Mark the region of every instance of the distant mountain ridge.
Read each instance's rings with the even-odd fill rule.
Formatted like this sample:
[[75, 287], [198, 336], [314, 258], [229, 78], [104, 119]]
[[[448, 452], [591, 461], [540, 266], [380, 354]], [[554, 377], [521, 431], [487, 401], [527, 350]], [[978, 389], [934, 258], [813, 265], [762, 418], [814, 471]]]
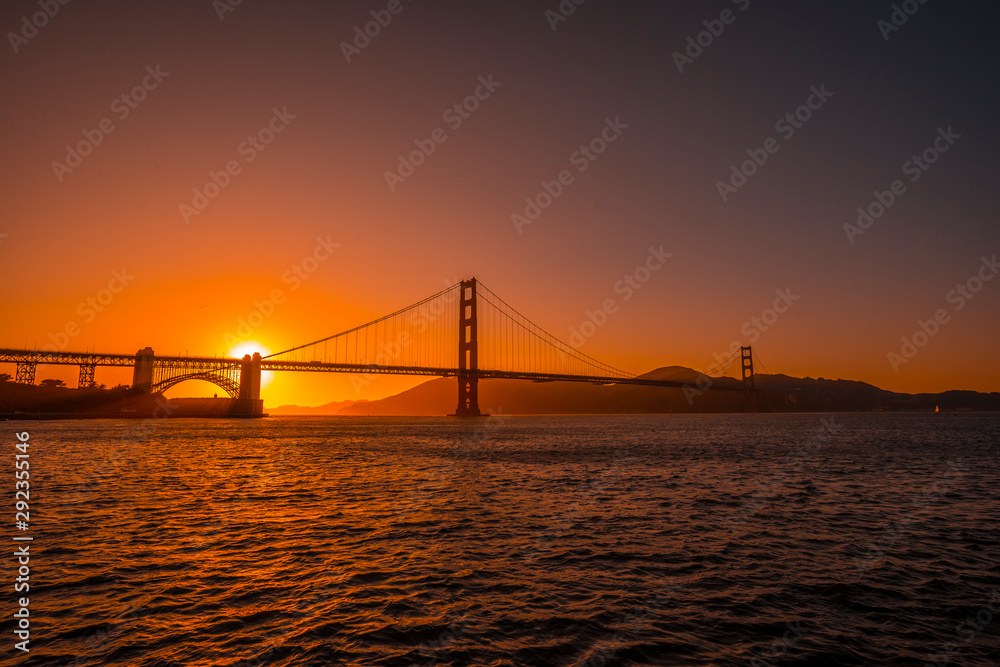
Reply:
[[342, 401], [333, 401], [320, 406], [310, 406], [288, 405], [279, 406], [274, 408], [266, 408], [265, 411], [272, 415], [295, 415], [299, 416], [314, 415], [336, 415], [341, 410], [358, 403], [367, 403], [367, 400], [356, 401], [352, 400], [346, 400]]
[[[702, 391], [705, 386], [742, 389], [742, 382], [732, 378], [709, 378], [692, 369], [680, 366], [657, 368], [639, 377], [690, 383], [688, 388], [648, 387], [629, 385], [595, 385], [560, 382], [534, 383], [521, 380], [482, 380], [479, 384], [481, 410], [516, 414], [605, 414], [742, 412], [754, 409], [752, 402], [743, 391]], [[800, 378], [780, 375], [755, 375], [756, 410], [767, 412], [932, 410], [939, 405], [942, 410], [1000, 410], [1000, 392], [951, 391], [934, 394], [904, 394], [887, 391], [861, 381]], [[267, 410], [271, 414], [331, 414], [365, 416], [433, 416], [453, 413], [457, 400], [456, 381], [452, 378], [438, 378], [403, 392], [380, 400], [334, 402], [314, 408], [287, 406]]]

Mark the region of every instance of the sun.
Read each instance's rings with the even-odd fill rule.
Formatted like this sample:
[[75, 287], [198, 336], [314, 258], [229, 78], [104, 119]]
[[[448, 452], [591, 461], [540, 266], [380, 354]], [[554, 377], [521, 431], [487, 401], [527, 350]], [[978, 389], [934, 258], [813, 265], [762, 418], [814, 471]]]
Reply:
[[[232, 346], [225, 355], [229, 358], [236, 358], [241, 359], [248, 354], [252, 356], [254, 353], [259, 352], [263, 358], [272, 352], [267, 347], [255, 341], [243, 341]], [[273, 379], [274, 373], [271, 371], [262, 371], [261, 376], [261, 389], [267, 387]]]
[[225, 355], [229, 358], [241, 358], [248, 354], [252, 356], [255, 353], [259, 352], [262, 357], [270, 354], [270, 349], [255, 341], [243, 341], [231, 347]]

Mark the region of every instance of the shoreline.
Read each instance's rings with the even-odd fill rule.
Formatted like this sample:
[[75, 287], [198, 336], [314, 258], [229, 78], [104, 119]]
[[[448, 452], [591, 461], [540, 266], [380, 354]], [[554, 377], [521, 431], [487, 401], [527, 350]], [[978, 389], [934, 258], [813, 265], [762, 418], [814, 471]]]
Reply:
[[[341, 418], [345, 419], [372, 418], [397, 419], [402, 418], [436, 418], [455, 417], [447, 414], [433, 415], [422, 414], [406, 415], [350, 415], [328, 414], [296, 415], [263, 413], [258, 415], [236, 414], [200, 414], [196, 413], [161, 415], [130, 412], [112, 413], [0, 413], [0, 421], [46, 421], [102, 419], [124, 419], [128, 420], [151, 419], [242, 419], [277, 418]], [[778, 411], [760, 412], [647, 412], [625, 413], [504, 413], [502, 417], [591, 417], [602, 416], [615, 417], [638, 416], [701, 416], [841, 414], [937, 414], [941, 415], [970, 414], [999, 414], [1000, 410], [968, 409], [933, 410], [921, 409], [879, 410]]]

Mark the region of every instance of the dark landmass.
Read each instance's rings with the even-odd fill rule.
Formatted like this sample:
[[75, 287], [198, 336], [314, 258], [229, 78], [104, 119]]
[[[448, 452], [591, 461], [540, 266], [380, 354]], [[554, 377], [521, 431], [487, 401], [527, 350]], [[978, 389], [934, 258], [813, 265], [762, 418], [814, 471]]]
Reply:
[[136, 419], [173, 417], [237, 417], [248, 416], [248, 406], [243, 402], [229, 398], [166, 398], [161, 395], [145, 395], [132, 392], [126, 387], [117, 387], [112, 389], [92, 388], [77, 389], [62, 387], [46, 387], [4, 382], [0, 384], [0, 418], [20, 419], [132, 418]]
[[357, 401], [351, 400], [339, 401], [335, 401], [319, 406], [284, 405], [273, 408], [266, 408], [270, 415], [283, 415], [287, 416], [292, 415], [302, 416], [317, 415], [335, 415], [341, 410], [356, 404], [363, 404], [368, 402], [368, 399]]
[[[864, 382], [769, 375], [755, 375], [757, 393], [753, 397], [742, 391], [714, 391], [709, 387], [742, 389], [742, 383], [732, 378], [709, 378], [687, 367], [663, 367], [640, 377], [690, 383], [690, 387], [680, 388], [582, 384], [560, 382], [534, 383], [521, 380], [482, 380], [479, 384], [481, 410], [509, 414], [620, 414], [675, 413], [895, 411], [934, 410], [937, 406], [943, 411], [1000, 411], [1000, 392], [950, 391], [934, 394], [905, 394], [886, 391]], [[107, 417], [126, 418], [173, 417], [219, 417], [242, 416], [242, 406], [233, 399], [170, 399], [132, 394], [127, 388], [99, 389], [27, 386], [5, 381], [0, 384], [0, 419]], [[273, 415], [437, 416], [454, 413], [458, 390], [454, 378], [433, 379], [400, 394], [374, 401], [336, 401], [320, 406], [281, 406], [268, 411]]]
[[[479, 383], [480, 409], [509, 414], [589, 414], [746, 412], [755, 410], [753, 402], [744, 392], [702, 390], [698, 387], [742, 388], [742, 382], [731, 378], [709, 378], [689, 368], [673, 366], [661, 368], [641, 376], [650, 379], [690, 382], [691, 388], [665, 388], [622, 385], [603, 386], [561, 382], [535, 383], [518, 380], [484, 380]], [[886, 391], [859, 381], [798, 378], [781, 375], [756, 375], [756, 410], [763, 412], [872, 411], [945, 410], [1000, 410], [1000, 392], [953, 391], [912, 395]], [[380, 400], [344, 407], [335, 414], [386, 416], [448, 414], [454, 412], [457, 396], [455, 380], [443, 378], [429, 381], [405, 392]]]

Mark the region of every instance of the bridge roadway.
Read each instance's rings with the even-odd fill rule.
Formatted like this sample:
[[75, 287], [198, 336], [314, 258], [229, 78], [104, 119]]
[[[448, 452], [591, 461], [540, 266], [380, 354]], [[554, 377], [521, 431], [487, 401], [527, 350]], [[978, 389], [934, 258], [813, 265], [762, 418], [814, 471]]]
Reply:
[[[405, 367], [386, 365], [374, 365], [295, 361], [271, 361], [264, 359], [261, 363], [261, 370], [315, 372], [337, 372], [423, 375], [430, 376], [453, 377], [458, 375], [459, 368], [437, 368]], [[611, 378], [595, 376], [478, 369], [473, 373], [480, 379], [507, 379], [528, 380], [536, 382], [555, 382], [560, 381], [609, 385], [620, 384], [644, 386], [683, 388], [693, 386], [692, 382], [669, 381], [637, 377]], [[722, 387], [714, 386], [714, 390], [745, 392], [743, 387]]]
[[[260, 371], [329, 372], [454, 377], [459, 374], [459, 368], [417, 367], [367, 364], [334, 363], [315, 361], [288, 361], [261, 359]], [[48, 365], [63, 365], [125, 367], [135, 367], [136, 355], [100, 353], [46, 351], [10, 349], [0, 349], [0, 363], [30, 363]], [[555, 382], [559, 381], [608, 385], [619, 384], [645, 386], [683, 388], [692, 386], [691, 382], [670, 381], [636, 377], [611, 378], [594, 376], [479, 369], [473, 373], [480, 379], [513, 379], [540, 382]], [[211, 370], [229, 366], [239, 369], [244, 360], [239, 358], [184, 356], [158, 356], [154, 358], [157, 365], [187, 368], [192, 371]], [[730, 391], [746, 391], [740, 387], [713, 386], [713, 390]]]

